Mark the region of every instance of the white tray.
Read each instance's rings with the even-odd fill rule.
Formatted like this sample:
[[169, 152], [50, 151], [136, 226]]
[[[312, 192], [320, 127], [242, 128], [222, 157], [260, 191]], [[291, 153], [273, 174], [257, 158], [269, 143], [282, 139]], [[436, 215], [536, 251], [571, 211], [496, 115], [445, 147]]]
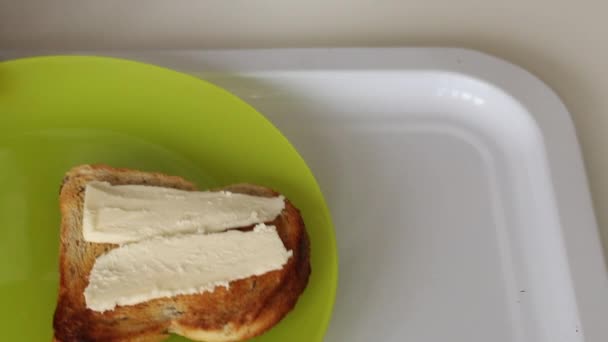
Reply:
[[[146, 61], [194, 74], [227, 88], [253, 105], [275, 123], [299, 150], [317, 176], [334, 217], [340, 257], [340, 279], [337, 302], [326, 341], [505, 342], [602, 342], [608, 340], [608, 280], [576, 136], [567, 110], [551, 90], [524, 70], [488, 56], [465, 49], [325, 49], [113, 52], [104, 54]], [[24, 52], [0, 52], [2, 59], [32, 54]]]

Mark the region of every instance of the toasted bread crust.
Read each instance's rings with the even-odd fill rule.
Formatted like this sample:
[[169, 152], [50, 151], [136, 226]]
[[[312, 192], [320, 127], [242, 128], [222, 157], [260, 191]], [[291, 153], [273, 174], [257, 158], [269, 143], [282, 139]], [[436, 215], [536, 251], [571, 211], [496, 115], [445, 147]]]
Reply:
[[[287, 199], [285, 208], [279, 217], [268, 224], [274, 224], [286, 248], [293, 251], [293, 256], [282, 269], [232, 282], [229, 288], [218, 287], [213, 292], [156, 299], [131, 306], [119, 306], [114, 310], [101, 313], [87, 309], [83, 293], [88, 283], [88, 276], [97, 257], [118, 245], [85, 242], [82, 235], [82, 209], [86, 183], [93, 180], [106, 181], [115, 184], [142, 184], [189, 190], [196, 190], [195, 185], [179, 177], [126, 169], [118, 169], [103, 165], [84, 165], [73, 168], [66, 174], [60, 192], [61, 223], [60, 264], [60, 282], [57, 308], [54, 317], [54, 341], [62, 342], [83, 341], [105, 341], [136, 342], [162, 341], [172, 332], [195, 340], [211, 342], [219, 341], [241, 341], [261, 334], [276, 324], [294, 307], [299, 296], [307, 285], [310, 272], [310, 250], [309, 241], [302, 218], [298, 210]], [[277, 196], [276, 192], [267, 188], [248, 184], [241, 184], [222, 188], [229, 191], [260, 196]]]

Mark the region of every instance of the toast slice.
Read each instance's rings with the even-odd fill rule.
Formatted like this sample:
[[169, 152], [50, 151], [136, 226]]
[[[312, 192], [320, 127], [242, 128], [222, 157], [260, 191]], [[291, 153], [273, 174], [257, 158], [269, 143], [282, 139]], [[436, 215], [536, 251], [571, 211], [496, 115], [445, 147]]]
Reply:
[[[179, 177], [133, 170], [112, 168], [104, 165], [82, 165], [74, 168], [66, 174], [60, 192], [61, 223], [60, 242], [60, 282], [57, 305], [53, 320], [54, 334], [53, 341], [62, 342], [104, 341], [109, 342], [137, 342], [161, 341], [173, 333], [198, 341], [241, 341], [261, 334], [279, 322], [295, 305], [298, 298], [305, 288], [311, 271], [309, 239], [299, 210], [287, 200], [283, 212], [273, 221], [265, 223], [275, 225], [278, 233], [286, 248], [293, 251], [293, 255], [282, 269], [231, 282], [229, 288], [217, 287], [212, 292], [155, 299], [131, 306], [119, 306], [110, 311], [98, 312], [87, 309], [83, 293], [88, 283], [88, 277], [97, 257], [119, 245], [85, 242], [82, 233], [82, 224], [84, 193], [86, 183], [95, 180], [108, 182], [115, 185], [124, 184], [141, 184], [195, 191], [195, 185]], [[278, 195], [274, 190], [246, 183], [222, 188], [228, 191], [268, 197]]]

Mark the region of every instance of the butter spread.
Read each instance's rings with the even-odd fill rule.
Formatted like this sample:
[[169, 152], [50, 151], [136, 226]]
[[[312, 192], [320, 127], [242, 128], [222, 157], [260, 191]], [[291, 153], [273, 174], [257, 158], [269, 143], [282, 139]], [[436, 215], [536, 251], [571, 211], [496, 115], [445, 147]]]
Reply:
[[233, 193], [223, 191], [213, 192], [207, 191], [203, 192], [179, 190], [170, 188], [140, 185], [111, 185], [110, 183], [94, 181], [87, 184], [85, 191], [83, 222], [83, 234], [86, 241], [100, 243], [113, 243], [118, 244], [143, 240], [156, 236], [164, 236], [189, 233], [212, 233], [259, 223], [273, 221], [281, 212], [285, 205], [283, 196], [271, 197], [264, 197]]
[[170, 297], [181, 294], [193, 294], [213, 290], [218, 286], [229, 287], [229, 282], [281, 269], [292, 255], [292, 251], [287, 251], [274, 226], [259, 224], [251, 231], [245, 232], [234, 230], [216, 234], [191, 234], [166, 237], [159, 236], [146, 240], [118, 247], [98, 257], [89, 276], [89, 283], [84, 292], [87, 307], [96, 311], [112, 310], [117, 305], [131, 305], [162, 297]]

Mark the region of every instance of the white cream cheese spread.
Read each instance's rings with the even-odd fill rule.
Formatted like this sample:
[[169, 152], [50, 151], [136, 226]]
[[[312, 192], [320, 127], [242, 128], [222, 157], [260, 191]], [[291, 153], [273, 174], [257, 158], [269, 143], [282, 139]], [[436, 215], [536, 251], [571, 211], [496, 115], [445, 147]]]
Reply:
[[85, 191], [83, 222], [83, 234], [85, 240], [90, 242], [119, 244], [144, 240], [157, 236], [168, 236], [178, 234], [218, 232], [237, 227], [241, 227], [273, 220], [283, 211], [285, 205], [283, 196], [271, 197], [264, 197], [233, 193], [223, 191], [213, 192], [186, 191], [169, 188], [141, 185], [111, 185], [110, 183], [94, 181], [87, 184]]
[[96, 311], [112, 310], [117, 305], [131, 305], [162, 297], [170, 297], [182, 294], [193, 294], [212, 290], [218, 286], [229, 287], [229, 282], [281, 269], [292, 255], [292, 251], [287, 251], [274, 226], [259, 224], [252, 231], [244, 232], [235, 230], [214, 234], [191, 234], [171, 236], [157, 236], [147, 240], [123, 245], [108, 252], [97, 259], [89, 276], [89, 283], [84, 292], [87, 307]]

